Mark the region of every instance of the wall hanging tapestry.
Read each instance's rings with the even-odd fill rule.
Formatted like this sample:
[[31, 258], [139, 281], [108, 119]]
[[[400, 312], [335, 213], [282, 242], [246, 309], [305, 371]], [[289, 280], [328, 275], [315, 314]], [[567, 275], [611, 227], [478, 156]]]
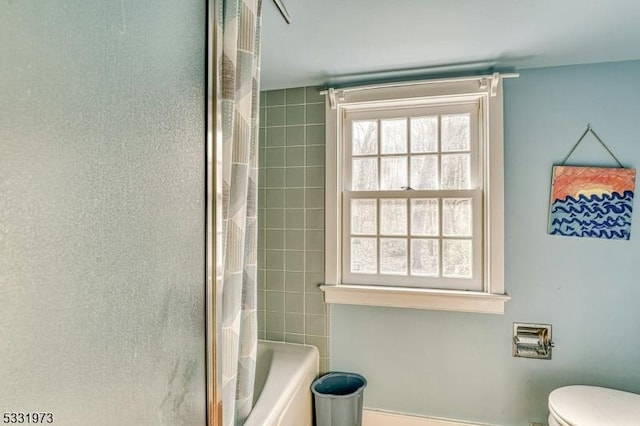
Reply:
[[[556, 235], [613, 239], [630, 239], [633, 200], [635, 188], [636, 169], [624, 168], [589, 125], [585, 132], [561, 165], [553, 167], [549, 224], [549, 234]], [[577, 146], [588, 132], [591, 132], [619, 164], [620, 168], [569, 166], [564, 165]]]

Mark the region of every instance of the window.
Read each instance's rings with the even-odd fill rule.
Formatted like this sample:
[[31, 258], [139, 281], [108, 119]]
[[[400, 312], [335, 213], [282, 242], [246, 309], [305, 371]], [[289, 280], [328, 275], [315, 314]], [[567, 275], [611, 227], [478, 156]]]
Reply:
[[343, 251], [342, 276], [345, 283], [481, 290], [481, 214], [481, 203], [478, 131], [478, 103], [472, 102], [419, 108], [361, 109], [345, 112], [343, 153], [344, 161], [342, 198], [343, 212], [342, 243]]
[[504, 294], [503, 271], [503, 232], [502, 105], [500, 77], [495, 76], [346, 89], [337, 93], [330, 89], [327, 104], [327, 242], [325, 299], [330, 303], [351, 303], [500, 313], [507, 298]]

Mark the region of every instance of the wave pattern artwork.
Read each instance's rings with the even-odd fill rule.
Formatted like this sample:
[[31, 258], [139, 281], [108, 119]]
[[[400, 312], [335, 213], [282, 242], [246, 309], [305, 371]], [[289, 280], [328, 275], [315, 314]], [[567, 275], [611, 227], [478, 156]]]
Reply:
[[552, 192], [549, 223], [549, 234], [555, 235], [612, 239], [630, 239], [631, 223], [636, 174], [635, 169], [562, 166], [556, 166], [553, 170]]
[[601, 197], [594, 195], [588, 197], [581, 195], [576, 199], [570, 196], [565, 200], [556, 200], [551, 207], [551, 217], [549, 233], [555, 235], [604, 238], [609, 239], [630, 239], [630, 234], [633, 200], [633, 192], [626, 190], [623, 196], [617, 193], [605, 194]]

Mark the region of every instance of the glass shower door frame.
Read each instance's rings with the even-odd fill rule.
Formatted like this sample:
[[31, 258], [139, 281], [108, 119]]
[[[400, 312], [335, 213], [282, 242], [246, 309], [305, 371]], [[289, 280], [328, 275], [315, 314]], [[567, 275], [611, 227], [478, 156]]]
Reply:
[[222, 257], [221, 253], [222, 231], [222, 143], [220, 105], [220, 87], [219, 64], [222, 47], [221, 27], [218, 23], [219, 9], [219, 1], [207, 0], [207, 26], [206, 113], [206, 148], [207, 154], [206, 175], [206, 320], [207, 404], [207, 426], [220, 426], [222, 417], [221, 370], [219, 331], [221, 323], [222, 277]]

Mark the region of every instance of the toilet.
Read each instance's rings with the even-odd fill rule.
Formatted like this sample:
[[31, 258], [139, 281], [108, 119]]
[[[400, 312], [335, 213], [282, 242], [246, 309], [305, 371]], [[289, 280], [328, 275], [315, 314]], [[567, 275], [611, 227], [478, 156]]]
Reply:
[[549, 426], [640, 426], [640, 395], [601, 387], [576, 385], [559, 388], [551, 392], [548, 399], [549, 415], [548, 420]]

